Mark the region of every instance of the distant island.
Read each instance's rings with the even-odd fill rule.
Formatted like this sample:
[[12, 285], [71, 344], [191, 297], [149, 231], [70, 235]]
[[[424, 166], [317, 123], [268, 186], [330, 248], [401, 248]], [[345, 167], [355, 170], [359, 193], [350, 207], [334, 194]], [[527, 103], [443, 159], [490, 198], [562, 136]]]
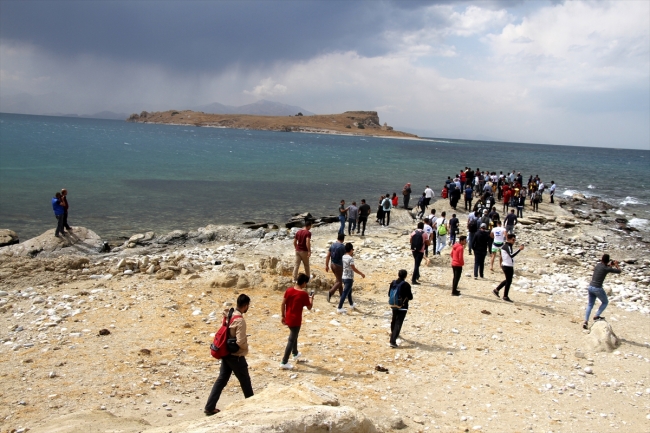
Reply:
[[162, 112], [148, 112], [144, 111], [139, 114], [133, 114], [126, 120], [129, 122], [163, 124], [190, 125], [201, 127], [213, 127], [291, 132], [299, 132], [329, 134], [339, 134], [404, 138], [420, 138], [416, 135], [395, 130], [385, 123], [381, 125], [377, 111], [349, 111], [339, 114], [305, 116], [301, 113], [291, 116], [271, 116], [228, 114], [211, 114], [188, 110], [180, 111], [170, 110]]

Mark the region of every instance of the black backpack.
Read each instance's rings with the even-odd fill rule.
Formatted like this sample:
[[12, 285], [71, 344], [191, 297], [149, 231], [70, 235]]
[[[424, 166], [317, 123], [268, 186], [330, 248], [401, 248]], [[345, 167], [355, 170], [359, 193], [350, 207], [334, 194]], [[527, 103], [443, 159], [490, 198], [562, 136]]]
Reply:
[[468, 231], [471, 233], [475, 233], [478, 229], [478, 225], [477, 218], [475, 218], [468, 222]]
[[423, 232], [419, 230], [416, 230], [411, 239], [411, 250], [414, 252], [420, 252], [424, 245]]

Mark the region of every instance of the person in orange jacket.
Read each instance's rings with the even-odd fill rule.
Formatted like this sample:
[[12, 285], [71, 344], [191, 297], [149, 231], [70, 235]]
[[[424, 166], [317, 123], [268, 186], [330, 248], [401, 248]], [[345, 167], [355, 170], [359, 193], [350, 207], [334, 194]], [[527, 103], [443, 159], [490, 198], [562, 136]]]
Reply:
[[459, 242], [454, 244], [452, 248], [451, 255], [451, 262], [453, 273], [452, 296], [460, 296], [461, 294], [458, 289], [458, 285], [462, 274], [462, 270], [464, 263], [464, 249], [467, 242], [465, 235], [459, 237]]

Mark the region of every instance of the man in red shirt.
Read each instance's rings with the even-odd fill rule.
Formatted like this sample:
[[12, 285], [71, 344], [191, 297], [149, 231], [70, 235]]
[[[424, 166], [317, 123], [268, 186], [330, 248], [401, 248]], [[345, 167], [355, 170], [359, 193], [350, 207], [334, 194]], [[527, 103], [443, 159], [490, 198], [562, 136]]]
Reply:
[[464, 265], [464, 248], [466, 244], [466, 236], [459, 236], [459, 242], [454, 244], [452, 248], [451, 255], [451, 262], [453, 273], [452, 296], [460, 296], [460, 291], [458, 291], [458, 286], [462, 273], [462, 269]]
[[290, 333], [284, 355], [280, 367], [288, 370], [293, 369], [293, 365], [288, 362], [290, 354], [293, 353], [293, 359], [297, 360], [301, 355], [297, 348], [298, 337], [302, 321], [303, 306], [311, 310], [313, 305], [314, 294], [308, 295], [305, 288], [309, 280], [307, 275], [302, 273], [298, 275], [295, 287], [288, 288], [285, 292], [281, 307], [282, 318], [281, 323], [289, 327]]
[[295, 262], [293, 274], [293, 280], [297, 281], [300, 264], [303, 263], [305, 272], [306, 275], [310, 275], [309, 259], [311, 254], [311, 234], [310, 230], [312, 225], [312, 221], [306, 221], [305, 228], [298, 231], [295, 236], [293, 244], [295, 249]]
[[504, 185], [503, 198], [503, 213], [507, 213], [509, 206], [513, 193], [513, 191], [509, 188], [506, 189], [507, 185]]

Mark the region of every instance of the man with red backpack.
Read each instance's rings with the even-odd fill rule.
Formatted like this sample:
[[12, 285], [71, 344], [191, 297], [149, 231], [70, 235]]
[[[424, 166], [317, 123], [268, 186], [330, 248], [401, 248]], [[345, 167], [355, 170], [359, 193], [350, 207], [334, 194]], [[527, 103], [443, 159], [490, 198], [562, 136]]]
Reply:
[[[224, 318], [222, 326], [228, 325], [227, 336], [228, 339], [235, 339], [239, 350], [227, 354], [221, 358], [221, 363], [219, 375], [212, 389], [204, 409], [204, 413], [209, 416], [219, 413], [221, 411], [216, 406], [222, 392], [234, 372], [239, 382], [246, 399], [254, 395], [248, 369], [248, 365], [245, 358], [248, 352], [247, 336], [246, 331], [246, 323], [243, 316], [248, 310], [250, 302], [250, 298], [244, 294], [240, 294], [237, 300], [237, 308], [232, 312], [228, 310], [224, 310], [223, 315]], [[230, 323], [226, 323], [230, 317]]]

